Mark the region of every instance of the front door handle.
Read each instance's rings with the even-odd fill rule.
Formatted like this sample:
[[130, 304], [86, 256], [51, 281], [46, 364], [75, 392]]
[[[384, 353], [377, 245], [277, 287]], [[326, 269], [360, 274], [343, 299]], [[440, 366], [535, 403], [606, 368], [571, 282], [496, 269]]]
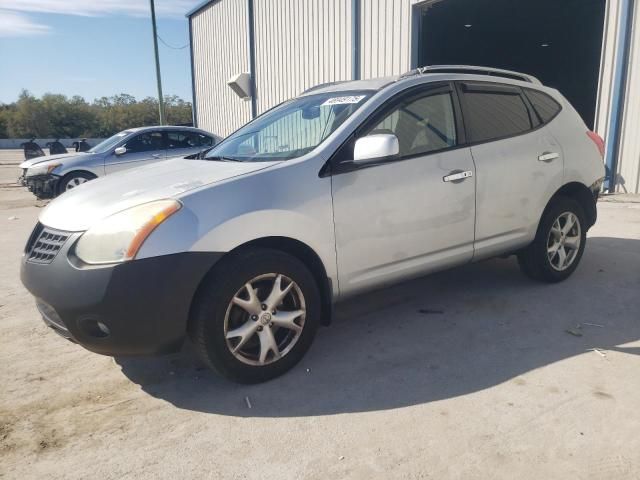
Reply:
[[538, 160], [544, 162], [550, 162], [560, 157], [559, 153], [555, 152], [546, 152], [540, 155], [539, 154]]
[[444, 182], [449, 182], [458, 183], [464, 180], [473, 176], [473, 172], [471, 171], [455, 171], [450, 174], [442, 178]]
[[157, 158], [156, 159], [161, 157], [161, 154], [153, 154], [151, 155], [153, 158]]

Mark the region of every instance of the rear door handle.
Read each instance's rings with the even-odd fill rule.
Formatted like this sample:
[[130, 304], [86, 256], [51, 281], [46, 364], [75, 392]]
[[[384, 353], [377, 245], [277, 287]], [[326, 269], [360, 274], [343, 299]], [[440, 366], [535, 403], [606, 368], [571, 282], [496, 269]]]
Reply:
[[159, 154], [152, 154], [151, 156], [154, 158], [159, 158], [163, 155]]
[[550, 162], [560, 157], [559, 153], [553, 152], [546, 152], [540, 155], [539, 154], [538, 160], [544, 162]]
[[469, 178], [473, 176], [473, 172], [471, 171], [455, 171], [448, 175], [444, 177], [443, 176], [443, 181], [446, 182], [459, 182], [463, 181], [467, 178]]

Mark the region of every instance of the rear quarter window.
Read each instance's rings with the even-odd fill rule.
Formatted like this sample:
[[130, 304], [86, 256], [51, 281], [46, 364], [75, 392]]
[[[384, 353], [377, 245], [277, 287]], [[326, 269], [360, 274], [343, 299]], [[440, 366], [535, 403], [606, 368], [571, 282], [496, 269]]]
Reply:
[[558, 102], [548, 95], [539, 91], [529, 89], [525, 89], [525, 94], [533, 106], [541, 121], [546, 124], [553, 120], [558, 115], [562, 108]]

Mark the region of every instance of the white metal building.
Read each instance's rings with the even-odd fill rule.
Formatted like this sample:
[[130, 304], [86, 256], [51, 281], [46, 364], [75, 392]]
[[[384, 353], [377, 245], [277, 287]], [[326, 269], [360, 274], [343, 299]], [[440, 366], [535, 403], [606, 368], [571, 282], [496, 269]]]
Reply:
[[[194, 124], [221, 135], [227, 135], [267, 109], [319, 83], [401, 74], [415, 67], [430, 64], [462, 64], [491, 66], [530, 73], [563, 92], [574, 104], [589, 126], [594, 128], [607, 142], [606, 165], [615, 171], [615, 190], [640, 194], [640, 6], [637, 0], [209, 0], [188, 13], [191, 41]], [[250, 74], [253, 94], [249, 100], [240, 99], [226, 83], [230, 78], [244, 72]]]

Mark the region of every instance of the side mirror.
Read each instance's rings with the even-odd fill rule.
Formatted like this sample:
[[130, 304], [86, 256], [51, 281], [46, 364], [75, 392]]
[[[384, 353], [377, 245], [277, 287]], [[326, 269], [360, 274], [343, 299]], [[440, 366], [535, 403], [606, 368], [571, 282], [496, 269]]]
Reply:
[[312, 106], [302, 109], [302, 118], [306, 120], [309, 120], [319, 118], [320, 116], [321, 110], [320, 112], [320, 107], [316, 105], [317, 106]]
[[380, 160], [393, 157], [399, 154], [399, 141], [395, 134], [373, 134], [358, 139], [355, 143], [354, 152], [354, 163], [366, 163], [377, 160]]
[[114, 150], [115, 155], [120, 156], [126, 153], [127, 151], [126, 147], [122, 146], [118, 147]]

